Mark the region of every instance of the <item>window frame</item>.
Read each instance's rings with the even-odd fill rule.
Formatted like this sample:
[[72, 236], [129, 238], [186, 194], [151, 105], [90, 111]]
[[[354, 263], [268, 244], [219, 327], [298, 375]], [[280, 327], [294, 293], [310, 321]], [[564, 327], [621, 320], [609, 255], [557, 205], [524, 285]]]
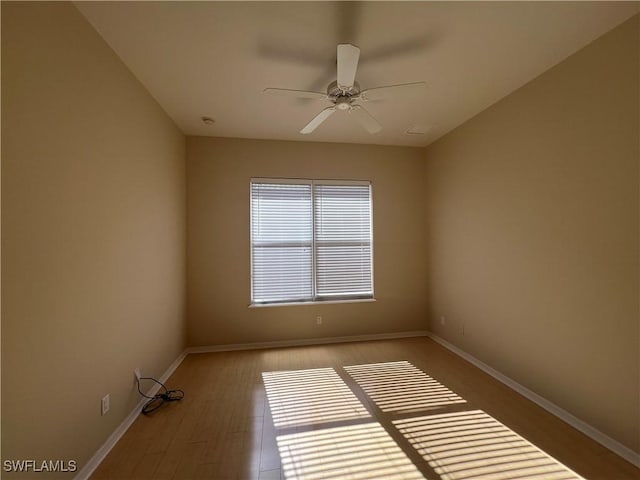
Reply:
[[[249, 244], [250, 274], [250, 295], [249, 308], [262, 307], [296, 305], [306, 305], [336, 303], [354, 303], [375, 302], [374, 261], [373, 213], [373, 186], [371, 180], [328, 179], [290, 178], [268, 177], [251, 177], [249, 184], [249, 220], [250, 240]], [[253, 216], [252, 185], [256, 183], [278, 184], [289, 185], [311, 185], [311, 217], [312, 231], [311, 252], [312, 256], [311, 269], [312, 297], [306, 300], [254, 302], [254, 293]], [[369, 186], [369, 219], [371, 294], [359, 295], [317, 295], [317, 288], [316, 284], [317, 280], [316, 229], [315, 193], [314, 188], [316, 184], [320, 185]]]

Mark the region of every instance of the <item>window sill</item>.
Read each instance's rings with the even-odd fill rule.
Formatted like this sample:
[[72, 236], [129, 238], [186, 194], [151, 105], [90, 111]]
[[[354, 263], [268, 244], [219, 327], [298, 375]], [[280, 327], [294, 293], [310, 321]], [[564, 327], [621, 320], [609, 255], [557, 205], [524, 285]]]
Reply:
[[367, 298], [365, 299], [353, 299], [331, 300], [318, 301], [300, 302], [273, 303], [263, 304], [252, 304], [248, 305], [248, 308], [278, 307], [289, 306], [304, 306], [313, 305], [315, 306], [320, 305], [333, 304], [356, 303], [367, 303], [376, 302], [376, 298]]

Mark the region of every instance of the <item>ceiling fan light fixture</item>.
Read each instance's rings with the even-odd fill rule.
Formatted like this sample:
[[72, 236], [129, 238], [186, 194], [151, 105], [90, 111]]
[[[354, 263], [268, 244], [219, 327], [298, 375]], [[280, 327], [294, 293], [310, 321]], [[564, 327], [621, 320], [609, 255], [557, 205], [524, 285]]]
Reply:
[[336, 100], [335, 107], [339, 110], [348, 110], [352, 108], [351, 105], [351, 101], [349, 97], [340, 97]]

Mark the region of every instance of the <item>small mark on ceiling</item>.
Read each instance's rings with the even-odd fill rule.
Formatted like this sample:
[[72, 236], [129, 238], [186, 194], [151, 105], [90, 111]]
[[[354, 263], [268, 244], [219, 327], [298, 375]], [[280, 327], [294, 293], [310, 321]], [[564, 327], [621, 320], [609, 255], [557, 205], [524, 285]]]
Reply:
[[405, 131], [405, 134], [410, 135], [423, 135], [425, 134], [432, 129], [432, 125], [420, 124], [416, 124], [412, 126], [412, 127]]

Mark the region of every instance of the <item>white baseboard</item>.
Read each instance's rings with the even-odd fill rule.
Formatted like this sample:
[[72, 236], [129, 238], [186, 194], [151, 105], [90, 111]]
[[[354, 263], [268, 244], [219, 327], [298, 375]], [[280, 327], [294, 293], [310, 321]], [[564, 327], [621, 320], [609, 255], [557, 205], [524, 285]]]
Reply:
[[250, 350], [274, 348], [304, 346], [366, 341], [395, 339], [412, 337], [425, 336], [429, 335], [427, 331], [419, 330], [421, 331], [414, 331], [391, 333], [361, 335], [334, 337], [325, 337], [309, 339], [300, 339], [281, 341], [262, 342], [238, 344], [216, 345], [191, 347], [187, 348], [186, 353], [205, 353], [244, 350]]
[[[147, 399], [142, 398], [130, 413], [109, 437], [105, 442], [76, 475], [73, 480], [87, 480], [128, 429], [138, 417]], [[184, 350], [161, 376], [158, 380], [164, 384], [171, 375], [183, 361], [187, 354]], [[146, 393], [150, 396], [155, 395], [161, 387], [157, 384]]]
[[504, 384], [559, 418], [618, 455], [636, 466], [640, 468], [640, 454], [625, 446], [548, 400], [532, 391], [498, 371], [466, 352], [431, 332], [427, 332], [427, 336], [454, 353], [463, 358]]
[[[476, 358], [431, 332], [421, 330], [417, 331], [322, 338], [236, 344], [189, 347], [171, 364], [159, 380], [164, 383], [177, 368], [188, 354], [288, 347], [343, 343], [351, 342], [394, 339], [423, 336], [427, 336], [527, 398], [561, 419], [618, 455], [640, 468], [640, 455], [556, 405], [484, 363]], [[142, 399], [78, 473], [73, 480], [87, 480], [136, 419], [146, 400]], [[152, 395], [158, 391], [159, 386], [155, 386], [148, 394]]]

